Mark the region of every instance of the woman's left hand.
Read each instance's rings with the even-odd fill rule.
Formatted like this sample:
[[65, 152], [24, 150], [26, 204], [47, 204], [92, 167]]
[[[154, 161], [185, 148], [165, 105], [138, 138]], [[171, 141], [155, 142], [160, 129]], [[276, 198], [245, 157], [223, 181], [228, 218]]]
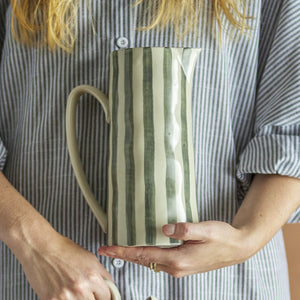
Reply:
[[99, 254], [121, 259], [149, 267], [151, 263], [156, 263], [156, 269], [167, 273], [178, 278], [188, 275], [205, 272], [243, 262], [253, 255], [258, 250], [254, 245], [257, 243], [249, 241], [249, 236], [242, 230], [234, 227], [224, 222], [214, 221], [209, 221], [198, 223], [180, 223], [164, 225], [162, 229], [163, 233], [170, 237], [185, 241], [182, 245], [172, 248], [144, 247], [136, 247], [104, 246], [99, 249]]
[[149, 267], [151, 263], [156, 263], [157, 270], [166, 272], [175, 277], [180, 277], [208, 271], [240, 263], [245, 261], [266, 245], [300, 204], [300, 179], [278, 175], [271, 175], [256, 174], [248, 191], [239, 209], [232, 222], [233, 226], [221, 221], [209, 221], [198, 223], [181, 223], [164, 225], [162, 229], [165, 235], [184, 241], [183, 245], [174, 248], [164, 249], [153, 247], [120, 247], [116, 246], [108, 247], [104, 246], [99, 249], [99, 254], [119, 258]]

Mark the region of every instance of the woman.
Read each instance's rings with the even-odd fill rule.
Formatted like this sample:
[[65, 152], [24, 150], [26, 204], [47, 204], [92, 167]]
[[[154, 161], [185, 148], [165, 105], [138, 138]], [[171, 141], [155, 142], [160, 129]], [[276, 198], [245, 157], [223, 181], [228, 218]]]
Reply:
[[[15, 36], [11, 32], [12, 7], [7, 0], [1, 0], [0, 9], [1, 88], [0, 93], [0, 160], [1, 164], [0, 193], [1, 283], [1, 299], [110, 299], [110, 292], [104, 279], [113, 280], [120, 290], [123, 299], [145, 299], [153, 295], [161, 299], [289, 299], [289, 293], [287, 269], [281, 227], [287, 220], [299, 222], [300, 166], [300, 136], [299, 37], [300, 3], [291, 0], [271, 1], [245, 1], [244, 10], [230, 1], [202, 1], [194, 20], [190, 15], [193, 1], [163, 1], [156, 11], [156, 1], [143, 1], [135, 7], [130, 1], [95, 1], [81, 2], [77, 18], [71, 13], [77, 10], [75, 1], [58, 1], [38, 2], [40, 8], [25, 0], [21, 7], [12, 2], [17, 20], [14, 24]], [[66, 99], [72, 88], [80, 84], [91, 84], [108, 94], [109, 53], [117, 49], [149, 46], [174, 47], [194, 47], [202, 49], [195, 71], [193, 89], [193, 121], [197, 194], [200, 222], [196, 224], [172, 224], [162, 227], [166, 235], [184, 240], [184, 245], [174, 249], [105, 247], [105, 238], [82, 197], [74, 177], [66, 146], [65, 125]], [[81, 104], [78, 114], [80, 150], [88, 178], [99, 202], [105, 207], [107, 191], [108, 131], [103, 112], [95, 100], [87, 97]], [[189, 21], [198, 20], [196, 33], [190, 31], [180, 40], [174, 32], [181, 32], [190, 25]], [[141, 31], [136, 29], [153, 21], [151, 29]], [[159, 31], [157, 25], [169, 20], [175, 22], [166, 25]], [[77, 35], [72, 34], [72, 24], [77, 24]], [[182, 19], [186, 22], [181, 25], [175, 21]], [[37, 46], [44, 41], [49, 47]], [[160, 273], [149, 270], [150, 265]], [[99, 247], [100, 257], [95, 256]]]

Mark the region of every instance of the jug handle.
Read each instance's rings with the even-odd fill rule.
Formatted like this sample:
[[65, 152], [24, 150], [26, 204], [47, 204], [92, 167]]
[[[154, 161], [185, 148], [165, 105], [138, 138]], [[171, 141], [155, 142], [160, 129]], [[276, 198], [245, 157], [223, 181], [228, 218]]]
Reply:
[[96, 88], [91, 86], [85, 85], [81, 85], [74, 88], [69, 95], [67, 102], [66, 115], [66, 131], [68, 148], [72, 166], [77, 180], [83, 194], [90, 208], [95, 216], [101, 227], [104, 232], [107, 233], [107, 216], [96, 200], [90, 187], [87, 181], [80, 158], [79, 153], [76, 137], [76, 110], [81, 94], [88, 93], [95, 97], [101, 104], [105, 113], [106, 119], [108, 123], [110, 122], [109, 113], [109, 104], [107, 96], [100, 91]]

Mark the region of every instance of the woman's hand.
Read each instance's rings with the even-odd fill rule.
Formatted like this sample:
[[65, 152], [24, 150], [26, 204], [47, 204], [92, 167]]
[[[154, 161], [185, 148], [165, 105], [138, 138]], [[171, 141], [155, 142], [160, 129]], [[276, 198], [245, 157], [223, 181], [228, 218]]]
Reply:
[[264, 175], [256, 174], [249, 190], [231, 225], [223, 222], [210, 221], [193, 224], [189, 223], [166, 224], [162, 229], [167, 236], [178, 239], [183, 240], [184, 244], [178, 247], [169, 249], [162, 249], [154, 247], [138, 247], [130, 248], [113, 246], [99, 248], [99, 254], [123, 259], [149, 267], [151, 263], [157, 263], [157, 270], [164, 271], [175, 277], [179, 277], [208, 271], [243, 262], [249, 258], [266, 245], [275, 234], [284, 224], [290, 216], [300, 204], [300, 179], [277, 175]]
[[212, 221], [197, 223], [181, 223], [165, 225], [162, 229], [164, 234], [173, 238], [183, 240], [184, 244], [175, 248], [163, 249], [155, 247], [122, 247], [114, 246], [108, 247], [104, 246], [99, 249], [99, 254], [119, 258], [139, 264], [148, 267], [151, 262], [157, 264], [157, 270], [166, 272], [173, 276], [178, 278], [188, 275], [205, 272], [243, 262], [255, 253], [255, 249], [248, 247], [248, 239], [242, 231], [224, 222]]
[[100, 263], [95, 255], [89, 252], [54, 230], [51, 226], [29, 203], [21, 194], [17, 192], [0, 171], [0, 238], [12, 251], [22, 265], [25, 273], [30, 284], [41, 300], [46, 300], [50, 299], [55, 300], [111, 300], [111, 295], [110, 291], [104, 279], [112, 280], [111, 276]]
[[23, 267], [23, 269], [29, 282], [41, 300], [56, 299], [67, 300], [87, 300], [91, 299], [104, 300], [111, 300], [110, 290], [103, 279], [113, 280], [110, 275], [100, 263], [96, 256], [84, 249], [67, 238], [62, 236], [55, 232], [50, 234], [44, 244], [37, 247], [28, 246], [22, 255], [18, 257]]

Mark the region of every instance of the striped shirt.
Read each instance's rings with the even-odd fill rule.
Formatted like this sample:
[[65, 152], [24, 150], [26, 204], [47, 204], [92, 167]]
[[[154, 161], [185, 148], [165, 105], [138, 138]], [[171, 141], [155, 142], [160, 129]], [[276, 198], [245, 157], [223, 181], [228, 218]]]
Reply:
[[[125, 0], [88, 0], [91, 10], [90, 15], [83, 1], [78, 18], [78, 37], [72, 55], [59, 50], [51, 52], [43, 48], [29, 48], [19, 44], [12, 37], [10, 23], [12, 10], [8, 0], [0, 0], [0, 168], [15, 187], [59, 232], [94, 253], [107, 241], [84, 199], [74, 176], [67, 150], [65, 127], [65, 117], [67, 96], [74, 87], [80, 84], [90, 84], [108, 94], [109, 84], [109, 56], [112, 51], [125, 47], [190, 47], [202, 49], [195, 70], [192, 95], [192, 117], [197, 197], [200, 221], [211, 220], [231, 222], [250, 185], [253, 173], [286, 175], [300, 178], [300, 11], [300, 0], [259, 0], [247, 1], [246, 14], [255, 17], [248, 22], [252, 29], [248, 36], [242, 35], [232, 39], [224, 32], [231, 29], [228, 23], [223, 17], [222, 48], [219, 43], [219, 32], [214, 38], [211, 0], [204, 0], [201, 8], [198, 32], [189, 34], [182, 40], [178, 40], [171, 25], [161, 30], [139, 31], [135, 29], [150, 22], [152, 8], [147, 11], [146, 6], [132, 7], [133, 1]], [[105, 257], [99, 257], [100, 261], [111, 274], [122, 295], [122, 299], [134, 299], [143, 300], [152, 295], [161, 300], [184, 299], [229, 299], [281, 300], [289, 299], [288, 274], [283, 240], [281, 230], [262, 250], [244, 263], [205, 273], [177, 279], [165, 273], [155, 273], [144, 267], [130, 263]], [[79, 149], [87, 177], [98, 201], [106, 210], [109, 131], [101, 106], [90, 96], [82, 96], [77, 114]], [[6, 300], [37, 299], [27, 281], [19, 263], [4, 244], [0, 244], [0, 299]], [[300, 213], [299, 209], [290, 218], [290, 222], [300, 222]], [[96, 33], [92, 31], [91, 16], [94, 21]]]

